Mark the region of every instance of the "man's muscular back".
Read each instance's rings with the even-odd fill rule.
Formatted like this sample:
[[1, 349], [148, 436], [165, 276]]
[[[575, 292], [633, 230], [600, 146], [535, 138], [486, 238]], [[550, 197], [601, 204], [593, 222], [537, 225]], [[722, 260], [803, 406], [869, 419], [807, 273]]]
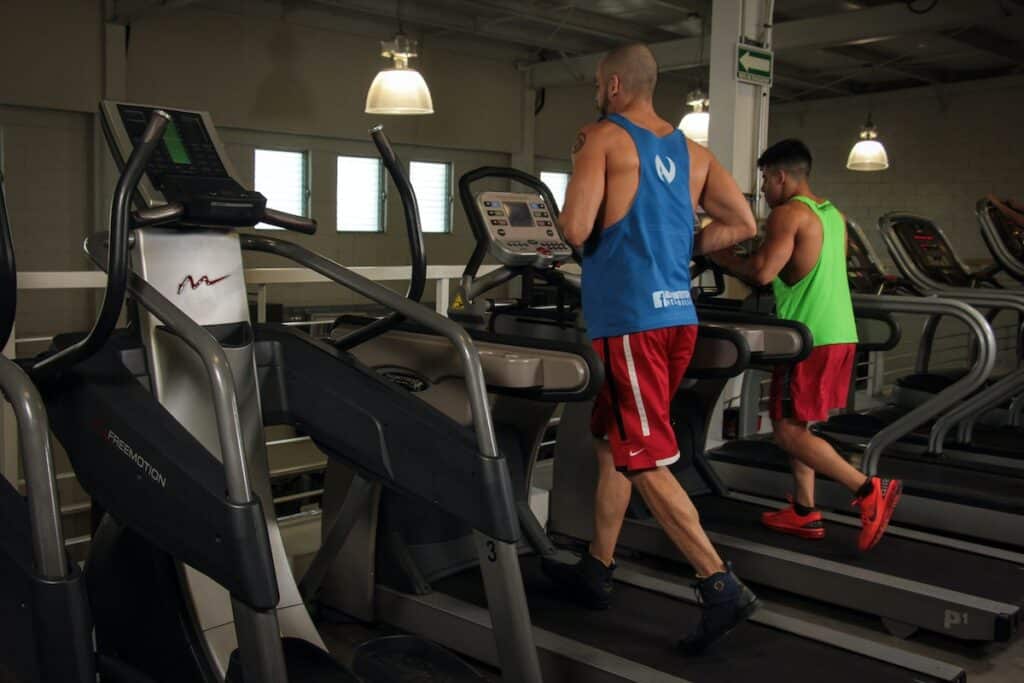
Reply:
[[[636, 148], [630, 136], [621, 126], [603, 120], [584, 127], [579, 134], [585, 138], [584, 144], [595, 143], [603, 149], [605, 158], [605, 190], [595, 227], [606, 228], [620, 221], [628, 212], [633, 203], [639, 184], [639, 173], [640, 163]], [[710, 154], [702, 147], [687, 139], [687, 146], [690, 158], [689, 180], [690, 196], [695, 199], [701, 197], [708, 173]], [[636, 117], [641, 120], [631, 119], [633, 123], [642, 127], [662, 138], [675, 132], [675, 127], [659, 117]], [[574, 161], [578, 152], [574, 150]]]
[[[572, 152], [574, 170], [566, 195], [565, 206], [559, 221], [567, 241], [580, 247], [594, 229], [604, 229], [621, 220], [632, 206], [639, 184], [639, 160], [636, 148], [628, 133], [621, 127], [609, 121], [602, 120], [583, 127], [578, 134]], [[750, 208], [732, 177], [707, 149], [687, 139], [686, 143], [690, 159], [689, 178], [690, 198], [695, 207], [698, 203], [712, 219], [712, 223], [698, 234], [694, 244], [694, 254], [709, 253], [753, 236], [756, 230]], [[627, 111], [622, 114], [630, 121], [660, 137], [673, 134], [675, 127], [655, 114], [648, 114], [642, 111]]]
[[[809, 207], [798, 201], [791, 201], [773, 210], [768, 220], [767, 231], [783, 230], [792, 232], [793, 246], [790, 258], [779, 274], [780, 280], [791, 286], [797, 283], [813, 270], [820, 257], [824, 236], [824, 229], [820, 220]], [[820, 198], [811, 196], [813, 200], [820, 203]]]

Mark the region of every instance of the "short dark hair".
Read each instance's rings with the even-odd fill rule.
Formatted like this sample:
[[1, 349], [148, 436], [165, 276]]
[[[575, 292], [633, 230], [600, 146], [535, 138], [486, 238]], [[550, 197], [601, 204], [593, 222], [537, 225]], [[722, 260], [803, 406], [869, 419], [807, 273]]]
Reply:
[[801, 173], [806, 176], [810, 174], [812, 166], [812, 155], [807, 145], [799, 139], [789, 138], [780, 141], [767, 148], [758, 159], [757, 163], [759, 169], [779, 168], [791, 172]]
[[614, 73], [619, 75], [623, 89], [629, 93], [649, 97], [653, 95], [658, 77], [658, 65], [653, 53], [647, 45], [640, 43], [635, 43], [616, 48], [610, 51], [601, 61], [601, 73], [603, 78], [607, 78]]

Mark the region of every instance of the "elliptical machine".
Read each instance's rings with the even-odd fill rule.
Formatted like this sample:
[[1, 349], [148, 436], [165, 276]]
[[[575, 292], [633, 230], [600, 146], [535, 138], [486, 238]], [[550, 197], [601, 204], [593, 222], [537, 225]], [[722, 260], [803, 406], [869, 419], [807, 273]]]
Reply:
[[[55, 431], [70, 453], [80, 480], [107, 513], [95, 534], [86, 573], [101, 650], [118, 653], [160, 681], [347, 681], [356, 679], [329, 656], [296, 587], [277, 526], [270, 489], [263, 425], [299, 425], [329, 457], [343, 459], [369, 478], [409, 495], [436, 501], [478, 529], [481, 551], [494, 555], [495, 579], [486, 586], [495, 606], [526, 613], [520, 585], [500, 578], [518, 575], [514, 545], [518, 538], [506, 464], [495, 449], [478, 356], [459, 326], [299, 245], [263, 235], [240, 235], [233, 229], [263, 222], [308, 234], [316, 229], [313, 221], [267, 209], [264, 196], [241, 188], [207, 113], [104, 101], [100, 111], [109, 143], [128, 180], [119, 186], [106, 257], [101, 252], [102, 238], [87, 241], [87, 252], [108, 270], [110, 280], [99, 322], [85, 339], [57, 339], [61, 351], [36, 366], [54, 375], [47, 392]], [[443, 335], [453, 344], [472, 399], [472, 431], [456, 427], [340, 352], [288, 327], [250, 324], [241, 255], [242, 248], [277, 254], [295, 261]], [[513, 622], [497, 644], [503, 665], [524, 680], [540, 680], [528, 622]], [[132, 329], [112, 334], [125, 288], [137, 305]], [[354, 664], [379, 681], [383, 647], [366, 649]], [[462, 491], [478, 489], [482, 482], [491, 488], [476, 495], [443, 501], [438, 488], [453, 482]], [[128, 202], [137, 181], [140, 209], [129, 216]]]
[[[9, 358], [0, 358], [0, 391], [12, 406], [17, 424], [17, 434], [27, 494], [23, 496], [11, 482], [0, 476], [0, 633], [0, 679], [14, 683], [95, 683], [97, 669], [91, 644], [91, 620], [80, 570], [66, 555], [46, 410], [38, 391], [22, 368]], [[17, 291], [15, 259], [2, 179], [0, 175], [0, 349], [6, 346], [14, 327]]]

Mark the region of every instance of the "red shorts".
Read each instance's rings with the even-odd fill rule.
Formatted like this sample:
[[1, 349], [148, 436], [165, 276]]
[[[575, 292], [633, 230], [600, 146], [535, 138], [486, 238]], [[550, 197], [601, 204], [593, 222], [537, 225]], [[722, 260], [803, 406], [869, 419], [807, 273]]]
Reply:
[[773, 371], [770, 393], [770, 416], [772, 420], [791, 418], [806, 422], [822, 421], [828, 419], [830, 410], [846, 407], [856, 351], [856, 344], [835, 344], [815, 347], [807, 358], [794, 365], [776, 366]]
[[615, 337], [600, 338], [593, 341], [593, 346], [605, 365], [605, 382], [596, 398], [591, 420], [591, 431], [598, 438], [608, 437], [616, 468], [625, 472], [639, 471], [672, 464], [679, 459], [679, 450], [670, 418], [670, 404], [693, 355], [698, 329], [696, 325], [685, 325], [652, 330]]

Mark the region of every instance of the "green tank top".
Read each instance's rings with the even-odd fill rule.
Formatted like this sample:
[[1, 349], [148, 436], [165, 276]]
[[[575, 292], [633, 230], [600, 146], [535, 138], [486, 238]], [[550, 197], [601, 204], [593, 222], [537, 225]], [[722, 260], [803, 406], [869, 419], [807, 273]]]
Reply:
[[819, 219], [823, 229], [823, 241], [818, 260], [813, 269], [796, 283], [790, 286], [777, 277], [772, 282], [776, 302], [777, 314], [780, 318], [802, 322], [812, 333], [815, 347], [835, 344], [856, 343], [858, 339], [847, 274], [845, 222], [840, 212], [827, 200], [819, 204], [804, 196], [796, 196], [790, 201], [798, 201], [809, 207]]

